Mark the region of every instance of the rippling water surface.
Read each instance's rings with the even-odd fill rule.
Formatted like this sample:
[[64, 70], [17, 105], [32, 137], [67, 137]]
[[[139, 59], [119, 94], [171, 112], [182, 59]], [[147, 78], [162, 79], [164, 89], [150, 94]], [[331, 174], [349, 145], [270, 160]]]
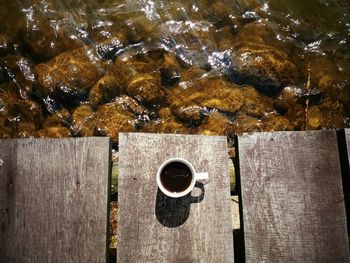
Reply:
[[228, 1], [104, 1], [33, 0], [13, 1], [1, 0], [0, 19], [0, 138], [90, 136], [95, 135], [110, 136], [117, 145], [119, 131], [186, 133], [217, 135], [226, 135], [229, 139], [236, 133], [255, 131], [320, 129], [349, 127], [350, 105], [350, 17], [350, 2], [334, 0], [286, 1], [279, 0], [263, 1], [244, 0]]

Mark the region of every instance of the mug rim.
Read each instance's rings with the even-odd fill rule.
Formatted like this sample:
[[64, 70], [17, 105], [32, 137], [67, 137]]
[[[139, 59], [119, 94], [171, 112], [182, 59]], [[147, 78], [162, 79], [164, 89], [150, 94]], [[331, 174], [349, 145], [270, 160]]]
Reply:
[[[181, 158], [175, 157], [177, 158], [170, 158], [164, 161], [159, 167], [157, 173], [157, 178], [156, 178], [159, 189], [166, 195], [170, 197], [177, 198], [182, 197], [186, 195], [192, 191], [195, 185], [196, 179], [195, 177], [196, 173], [192, 164], [188, 161], [182, 158]], [[184, 190], [180, 192], [171, 192], [166, 189], [161, 182], [160, 177], [161, 173], [165, 166], [173, 162], [180, 162], [184, 164], [189, 168], [191, 172], [192, 178], [190, 185]]]

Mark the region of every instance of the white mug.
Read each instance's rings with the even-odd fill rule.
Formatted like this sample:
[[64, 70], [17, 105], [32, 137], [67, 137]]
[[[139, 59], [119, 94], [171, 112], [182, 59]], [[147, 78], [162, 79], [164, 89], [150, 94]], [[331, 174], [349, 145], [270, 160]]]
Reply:
[[[156, 179], [159, 189], [166, 195], [173, 198], [177, 198], [182, 197], [186, 195], [192, 191], [194, 187], [197, 180], [208, 179], [209, 176], [207, 172], [197, 173], [191, 163], [184, 159], [180, 158], [170, 158], [161, 164], [158, 170]], [[185, 189], [181, 189], [181, 191], [172, 191], [164, 185], [164, 179], [162, 180], [162, 173], [164, 169], [170, 169], [170, 165], [178, 165], [177, 171], [183, 170], [184, 173], [188, 172], [190, 177], [191, 178], [186, 178], [186, 182], [182, 182]], [[181, 177], [176, 179], [181, 181]], [[178, 178], [179, 177], [183, 176], [179, 174]], [[164, 173], [167, 171], [165, 170]]]

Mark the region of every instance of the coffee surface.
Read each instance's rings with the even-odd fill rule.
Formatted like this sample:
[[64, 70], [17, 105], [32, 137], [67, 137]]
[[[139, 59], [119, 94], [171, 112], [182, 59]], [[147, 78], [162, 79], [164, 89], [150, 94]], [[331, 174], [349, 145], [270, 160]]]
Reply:
[[187, 189], [190, 185], [192, 180], [192, 176], [190, 168], [188, 166], [181, 162], [172, 162], [168, 164], [162, 169], [160, 177], [161, 181], [161, 182], [165, 189], [171, 192], [181, 192]]

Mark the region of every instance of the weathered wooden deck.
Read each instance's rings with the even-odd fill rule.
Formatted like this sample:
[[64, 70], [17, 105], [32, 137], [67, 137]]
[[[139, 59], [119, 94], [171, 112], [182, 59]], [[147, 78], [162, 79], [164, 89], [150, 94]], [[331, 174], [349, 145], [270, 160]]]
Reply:
[[[216, 262], [219, 258], [221, 262], [233, 262], [233, 247], [230, 206], [230, 191], [227, 146], [226, 137], [215, 137], [188, 135], [163, 135], [130, 133], [120, 135], [119, 158], [119, 185], [118, 198], [120, 211], [119, 215], [118, 238], [119, 243], [117, 256], [119, 262]], [[209, 173], [209, 180], [200, 181], [193, 193], [182, 198], [174, 199], [166, 196], [158, 189], [155, 179], [158, 167], [166, 160], [174, 157], [186, 159], [193, 164], [196, 170]]]
[[290, 262], [350, 262], [347, 236], [346, 219], [339, 156], [335, 131], [313, 131], [309, 132], [257, 133], [238, 136], [237, 145], [239, 156], [238, 160], [240, 173], [243, 225], [245, 242], [246, 262]]
[[6, 263], [39, 262], [106, 262], [107, 222], [110, 156], [110, 143], [108, 138], [72, 138], [70, 139], [54, 139], [0, 140], [0, 262]]
[[[256, 133], [239, 135], [236, 139], [236, 169], [241, 228], [233, 234], [236, 243], [232, 245], [232, 236], [226, 138], [187, 135], [121, 134], [120, 138], [118, 199], [119, 205], [118, 259], [121, 262], [350, 262], [348, 233], [349, 221], [349, 202], [350, 174], [349, 169], [350, 129], [338, 132], [329, 131]], [[109, 138], [72, 138], [68, 139], [34, 139], [0, 140], [0, 262], [107, 262], [108, 211], [111, 167]], [[208, 171], [211, 179], [199, 183], [191, 195], [177, 202], [161, 195], [155, 183], [155, 172], [164, 159], [181, 155], [193, 163], [196, 169]]]

